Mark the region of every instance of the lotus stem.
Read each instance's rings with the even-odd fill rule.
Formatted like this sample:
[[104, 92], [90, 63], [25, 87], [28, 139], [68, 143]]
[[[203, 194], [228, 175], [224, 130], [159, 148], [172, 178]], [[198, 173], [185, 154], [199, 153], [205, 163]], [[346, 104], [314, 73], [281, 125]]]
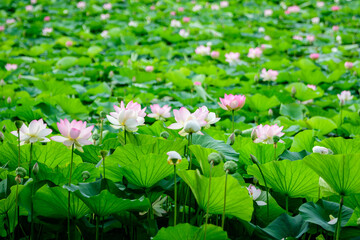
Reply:
[[286, 210], [286, 214], [290, 213], [289, 212], [288, 209], [288, 205], [289, 197], [287, 193], [285, 196], [285, 198]]
[[34, 240], [35, 239], [34, 236], [34, 208], [33, 204], [34, 188], [35, 183], [36, 175], [33, 180], [33, 183], [31, 191], [31, 225], [30, 240]]
[[261, 175], [262, 175], [262, 176], [266, 190], [266, 194], [267, 208], [267, 217], [269, 217], [269, 190], [267, 186], [266, 180], [264, 175], [259, 164], [256, 161], [255, 163], [259, 170]]
[[124, 127], [124, 140], [126, 146], [126, 129]]
[[343, 116], [342, 111], [342, 105], [340, 102], [340, 123], [339, 128], [342, 124], [343, 120], [342, 114]]
[[103, 119], [101, 116], [100, 121], [100, 134], [99, 145], [103, 144], [102, 143], [103, 135]]
[[336, 235], [335, 239], [338, 240], [340, 239], [341, 226], [342, 210], [343, 205], [344, 197], [342, 194], [340, 197], [340, 202], [338, 216], [336, 231]]
[[[71, 193], [69, 189], [68, 192], [68, 217], [67, 221], [68, 229], [68, 238], [69, 240], [71, 239], [70, 232], [70, 203]], [[72, 173], [73, 161], [74, 146], [74, 142], [72, 145], [71, 152], [71, 156], [70, 171], [69, 184], [68, 184], [70, 188], [71, 184]]]
[[232, 110], [232, 133], [234, 133], [235, 127], [234, 128], [235, 116], [235, 112], [236, 111]]
[[176, 226], [177, 216], [177, 188], [176, 173], [176, 164], [174, 164], [174, 205], [175, 203], [174, 208], [174, 226]]
[[[14, 225], [13, 223], [14, 229], [14, 237], [15, 239], [15, 235], [16, 219], [18, 224], [19, 222], [19, 215], [18, 198], [18, 188], [19, 184], [18, 177], [17, 175], [15, 179], [16, 181], [16, 195], [15, 208]], [[20, 128], [17, 128], [18, 140], [18, 167], [20, 167], [21, 152], [20, 143]], [[19, 179], [21, 180], [20, 177]]]
[[[192, 142], [192, 133], [189, 133], [188, 138], [187, 152], [187, 156], [189, 160], [189, 168], [187, 169], [191, 170], [192, 166], [192, 160], [190, 150], [190, 148], [189, 148]], [[185, 207], [187, 203], [189, 207], [190, 205], [191, 199], [189, 196], [189, 203], [188, 200], [189, 191], [189, 186], [186, 187], [185, 199], [184, 203], [183, 212], [182, 220], [184, 223], [185, 217]], [[190, 211], [188, 213], [190, 216]]]
[[32, 157], [33, 147], [33, 143], [30, 143], [30, 151], [29, 166], [29, 178], [31, 178], [31, 167]]
[[274, 145], [274, 161], [277, 161], [277, 156], [276, 151], [277, 153], [276, 149], [277, 151], [277, 143], [274, 143], [273, 147]]
[[99, 221], [100, 217], [98, 216], [96, 216], [96, 240], [99, 240]]
[[222, 217], [222, 229], [224, 229], [225, 219], [226, 203], [226, 196], [227, 188], [227, 184], [228, 170], [226, 170], [225, 181], [224, 199], [224, 203]]
[[211, 185], [211, 181], [212, 175], [211, 171], [214, 163], [213, 162], [212, 160], [210, 163], [209, 177], [209, 181], [208, 196], [207, 204], [206, 217], [205, 225], [204, 236], [204, 240], [206, 240], [206, 234], [208, 221], [209, 215], [209, 205], [210, 201]]

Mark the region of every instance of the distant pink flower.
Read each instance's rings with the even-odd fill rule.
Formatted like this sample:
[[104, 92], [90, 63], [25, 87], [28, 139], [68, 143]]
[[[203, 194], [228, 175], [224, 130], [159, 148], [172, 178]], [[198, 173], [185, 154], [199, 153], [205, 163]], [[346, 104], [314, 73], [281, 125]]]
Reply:
[[45, 16], [44, 19], [44, 21], [48, 21], [47, 22], [51, 20], [50, 16]]
[[105, 3], [104, 5], [103, 3], [103, 8], [106, 10], [111, 10], [112, 8], [112, 4], [110, 3]]
[[[50, 134], [52, 130], [47, 128], [47, 124], [44, 123], [42, 118], [39, 120], [35, 120], [31, 121], [28, 127], [27, 127], [24, 123], [20, 129], [20, 139], [21, 145], [30, 143], [41, 142], [47, 142], [51, 141], [45, 137]], [[18, 137], [18, 135], [17, 131], [12, 131], [11, 133], [17, 137]]]
[[182, 29], [179, 31], [179, 35], [184, 38], [185, 38], [189, 37], [190, 33], [191, 32], [184, 30], [186, 29]]
[[211, 48], [209, 47], [211, 46], [207, 46], [202, 45], [198, 46], [195, 50], [195, 52], [196, 54], [204, 56], [205, 55], [210, 55]]
[[221, 54], [217, 51], [212, 51], [211, 53], [211, 57], [214, 58], [214, 59], [219, 57], [220, 55]]
[[339, 30], [339, 26], [336, 26], [336, 25], [332, 27], [333, 32], [334, 31], [338, 31]]
[[315, 17], [311, 19], [312, 23], [314, 24], [318, 24], [320, 22], [320, 18], [319, 17]]
[[195, 81], [194, 84], [196, 86], [201, 86], [203, 84], [199, 81]]
[[302, 41], [303, 39], [303, 37], [298, 35], [294, 35], [293, 38], [295, 40]]
[[16, 70], [18, 66], [16, 65], [18, 64], [14, 64], [8, 63], [5, 65], [6, 70], [9, 71]]
[[109, 31], [105, 30], [103, 31], [102, 31], [100, 35], [101, 35], [101, 37], [105, 38], [109, 38], [108, 32]]
[[86, 5], [86, 3], [87, 2], [81, 1], [77, 3], [77, 8], [81, 9], [81, 10], [85, 9]]
[[178, 10], [180, 12], [184, 12], [184, 7], [179, 7]]
[[273, 10], [271, 9], [268, 9], [264, 10], [264, 15], [265, 17], [272, 16], [273, 12]]
[[300, 12], [300, 7], [295, 5], [293, 6], [288, 7], [286, 11], [284, 12], [287, 14], [293, 13], [297, 13]]
[[219, 5], [215, 4], [212, 4], [211, 6], [211, 10], [219, 10], [220, 9]]
[[314, 60], [318, 59], [320, 55], [317, 53], [312, 53], [311, 55], [310, 53], [310, 58]]
[[236, 52], [237, 53], [233, 52], [228, 52], [230, 53], [226, 53], [225, 56], [226, 59], [224, 60], [227, 62], [232, 66], [232, 65], [236, 65], [239, 61], [240, 53]]
[[44, 36], [48, 36], [53, 32], [53, 28], [51, 28], [45, 27], [42, 31], [42, 35]]
[[316, 85], [314, 85], [308, 84], [307, 87], [315, 91], [316, 91], [317, 88]]
[[258, 47], [254, 48], [250, 48], [248, 53], [247, 57], [252, 59], [259, 58], [261, 57], [262, 53], [262, 49]]
[[316, 3], [316, 6], [320, 8], [324, 6], [326, 4], [324, 2], [320, 1]]
[[6, 22], [6, 24], [11, 24], [16, 22], [16, 20], [14, 19], [7, 19]]
[[309, 36], [306, 36], [307, 41], [312, 42], [316, 41], [315, 40], [315, 36], [311, 35], [307, 35]]
[[66, 45], [67, 47], [71, 47], [73, 44], [73, 42], [71, 41], [66, 41]]
[[150, 10], [155, 10], [155, 6], [153, 4], [151, 7], [150, 5]]
[[191, 114], [189, 110], [184, 107], [182, 107], [178, 110], [173, 110], [173, 112], [176, 122], [167, 127], [170, 129], [183, 129], [178, 133], [182, 136], [185, 136], [191, 133], [201, 134], [202, 135], [201, 131], [201, 127], [206, 125], [207, 123], [205, 120], [205, 115], [199, 115], [195, 116], [194, 114]]
[[247, 98], [243, 95], [238, 95], [228, 94], [230, 95], [225, 94], [224, 98], [219, 98], [220, 102], [219, 105], [222, 109], [230, 111], [235, 111], [240, 109], [244, 106], [246, 99]]
[[36, 4], [37, 2], [37, 0], [31, 0], [31, 2], [30, 0], [31, 4]]
[[32, 5], [27, 5], [25, 8], [26, 11], [29, 12], [33, 11], [33, 9], [34, 9]]
[[183, 17], [183, 19], [182, 19], [184, 23], [190, 22], [191, 18], [189, 17]]
[[[265, 37], [264, 35], [264, 40], [269, 41], [271, 40], [271, 37], [267, 35]], [[261, 47], [261, 49], [265, 49], [264, 44], [263, 44], [259, 47]]]
[[263, 67], [262, 72], [260, 76], [263, 80], [264, 81], [276, 81], [277, 77], [279, 73], [276, 71], [269, 69], [267, 72], [265, 68], [264, 69]]
[[175, 16], [176, 14], [176, 12], [175, 11], [171, 11], [170, 14], [170, 15]]
[[223, 8], [225, 8], [229, 6], [229, 2], [227, 1], [221, 1], [220, 3], [220, 7]]
[[353, 63], [351, 62], [345, 62], [345, 64], [344, 65], [346, 69], [351, 69], [353, 67]]
[[154, 67], [152, 66], [146, 66], [145, 69], [146, 72], [152, 72], [154, 69]]
[[346, 101], [349, 101], [353, 99], [353, 96], [352, 96], [350, 91], [343, 91], [339, 94], [337, 94], [337, 96], [340, 101], [340, 105], [344, 105]]
[[[264, 126], [261, 124], [254, 129], [252, 134], [254, 138], [255, 138], [254, 143], [258, 143], [273, 144], [274, 142], [273, 137], [276, 136], [281, 137], [286, 133], [282, 133], [283, 126], [281, 127], [280, 128], [277, 124], [270, 126], [271, 125], [266, 125]], [[280, 140], [279, 142], [284, 142]]]
[[0, 26], [0, 32], [5, 30], [5, 26], [1, 25]]
[[331, 9], [332, 11], [336, 11], [340, 10], [340, 6], [332, 6]]
[[148, 114], [148, 117], [153, 118], [155, 118], [157, 120], [165, 120], [167, 118], [171, 117], [170, 110], [171, 112], [171, 107], [167, 106], [169, 105], [163, 105], [165, 106], [161, 107], [157, 104], [152, 104], [154, 105], [150, 105], [150, 108], [152, 113]]
[[57, 123], [58, 128], [62, 136], [55, 136], [51, 137], [52, 140], [57, 142], [61, 142], [66, 146], [71, 147], [74, 143], [74, 147], [81, 152], [83, 152], [82, 146], [86, 145], [90, 145], [93, 144], [89, 139], [92, 135], [91, 131], [93, 130], [94, 126], [86, 127], [87, 124], [85, 120], [85, 122], [73, 120], [71, 123], [66, 119], [62, 120], [62, 119], [59, 120], [61, 121]]
[[108, 13], [104, 14], [101, 14], [100, 16], [101, 20], [106, 20], [110, 18], [110, 14]]
[[175, 19], [171, 20], [170, 26], [172, 27], [179, 28], [182, 26], [181, 22]]

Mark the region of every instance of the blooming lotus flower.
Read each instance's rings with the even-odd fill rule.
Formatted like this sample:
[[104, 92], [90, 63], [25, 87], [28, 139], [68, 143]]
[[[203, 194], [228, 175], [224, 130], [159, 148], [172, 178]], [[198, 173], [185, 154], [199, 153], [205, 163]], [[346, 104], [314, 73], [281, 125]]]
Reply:
[[183, 17], [182, 21], [185, 23], [190, 22], [191, 18], [189, 17]]
[[316, 6], [319, 8], [323, 7], [325, 4], [324, 2], [320, 1], [316, 3]]
[[102, 31], [100, 35], [101, 35], [101, 37], [105, 38], [109, 38], [108, 32], [109, 31], [105, 30], [103, 31]]
[[241, 109], [244, 106], [246, 98], [244, 95], [238, 95], [228, 94], [230, 95], [225, 94], [224, 98], [219, 98], [221, 103], [218, 103], [221, 108], [225, 110], [229, 110], [234, 111]]
[[81, 152], [83, 152], [82, 146], [87, 145], [89, 145], [93, 144], [89, 139], [92, 135], [91, 131], [93, 130], [94, 126], [86, 127], [87, 124], [85, 120], [85, 122], [73, 120], [71, 123], [66, 119], [62, 120], [62, 119], [59, 120], [61, 121], [57, 123], [58, 128], [62, 136], [55, 136], [51, 137], [52, 140], [57, 142], [61, 142], [66, 146], [70, 147], [70, 146], [74, 145], [75, 148]]
[[196, 12], [201, 10], [202, 8], [202, 6], [200, 5], [195, 5], [192, 9], [193, 12]]
[[309, 36], [306, 36], [307, 41], [312, 42], [316, 41], [315, 40], [315, 36], [311, 35], [307, 35]]
[[271, 9], [268, 9], [264, 10], [264, 16], [267, 17], [272, 16], [273, 12], [273, 10]]
[[176, 14], [176, 12], [175, 11], [171, 11], [170, 14], [171, 16], [175, 16]]
[[151, 7], [150, 5], [150, 10], [155, 10], [155, 6], [153, 4]]
[[176, 165], [180, 163], [182, 159], [181, 155], [178, 152], [174, 151], [169, 151], [168, 153], [167, 151], [168, 158], [167, 160], [168, 164], [172, 165]]
[[332, 150], [329, 149], [324, 147], [318, 146], [314, 146], [312, 150], [315, 153], [323, 154], [324, 155], [333, 154]]
[[201, 86], [203, 84], [199, 81], [195, 81], [194, 84], [196, 86]]
[[339, 218], [336, 218], [331, 215], [329, 215], [330, 222], [329, 220], [328, 223], [328, 224], [333, 225], [335, 225], [337, 223], [338, 219]]
[[37, 2], [37, 0], [31, 0], [31, 2], [30, 0], [31, 4], [36, 4]]
[[42, 31], [42, 35], [44, 36], [48, 36], [53, 32], [53, 28], [49, 28], [45, 27]]
[[303, 39], [303, 37], [298, 35], [294, 35], [293, 38], [295, 40], [302, 41]]
[[332, 27], [332, 29], [334, 32], [339, 30], [339, 26], [336, 26], [336, 25]]
[[346, 69], [351, 69], [353, 67], [353, 63], [351, 62], [345, 62], [345, 64], [344, 65]]
[[342, 91], [341, 94], [337, 94], [338, 99], [340, 100], [340, 104], [343, 105], [344, 105], [346, 101], [349, 101], [353, 99], [353, 96], [352, 96], [350, 91]]
[[154, 69], [154, 67], [152, 66], [146, 66], [145, 69], [146, 72], [152, 72]]
[[239, 61], [240, 53], [236, 52], [237, 53], [232, 52], [225, 54], [225, 56], [226, 60], [224, 60], [230, 64], [230, 66], [236, 65]]
[[320, 18], [319, 17], [315, 17], [311, 19], [311, 22], [314, 24], [319, 24], [320, 20]]
[[16, 70], [18, 66], [16, 65], [18, 64], [14, 64], [8, 63], [5, 65], [5, 69], [8, 71]]
[[81, 9], [81, 10], [85, 9], [86, 5], [86, 3], [87, 2], [81, 1], [77, 3], [77, 8]]
[[34, 9], [32, 5], [27, 5], [25, 8], [26, 11], [29, 12], [33, 11], [33, 9]]
[[219, 57], [220, 55], [221, 54], [217, 51], [212, 51], [211, 53], [211, 57], [215, 59]]
[[210, 55], [211, 48], [209, 47], [211, 46], [207, 46], [202, 45], [198, 46], [195, 50], [195, 52], [196, 54], [204, 56], [205, 55]]
[[0, 32], [5, 30], [5, 26], [1, 25], [0, 26]]
[[332, 6], [331, 9], [332, 11], [336, 11], [340, 10], [340, 7], [338, 6]]
[[262, 49], [258, 47], [254, 48], [250, 48], [248, 53], [247, 57], [252, 58], [250, 59], [260, 58], [262, 54]]
[[171, 21], [170, 27], [171, 25], [171, 27], [180, 28], [182, 26], [180, 21], [174, 19], [172, 20]]
[[147, 115], [149, 116], [147, 117], [154, 118], [157, 120], [165, 120], [167, 118], [171, 117], [170, 110], [171, 112], [171, 107], [167, 106], [169, 105], [163, 105], [165, 106], [161, 107], [157, 104], [152, 104], [154, 105], [150, 105], [150, 106], [152, 113]]
[[[264, 126], [261, 124], [254, 129], [252, 134], [254, 138], [255, 138], [254, 143], [257, 143], [274, 144], [274, 139], [272, 138], [276, 137], [274, 136], [281, 137], [286, 133], [282, 133], [283, 126], [281, 127], [280, 128], [277, 124], [270, 126], [271, 125], [266, 125]], [[281, 139], [279, 142], [283, 142]]]
[[50, 16], [45, 16], [44, 19], [44, 21], [48, 21], [47, 22], [51, 20]]
[[135, 27], [139, 26], [137, 25], [139, 24], [135, 21], [130, 21], [128, 24], [128, 26]]
[[211, 6], [211, 10], [219, 10], [220, 9], [219, 5], [215, 4], [212, 4]]
[[251, 184], [247, 187], [248, 192], [252, 199], [256, 202], [258, 206], [262, 206], [267, 205], [264, 201], [257, 201], [255, 200], [259, 198], [261, 194], [261, 190], [256, 188], [256, 187]]
[[262, 33], [265, 32], [265, 28], [263, 27], [259, 27], [258, 30], [258, 32]]
[[6, 22], [6, 24], [11, 24], [16, 22], [16, 20], [14, 19], [7, 19]]
[[189, 110], [184, 107], [181, 107], [180, 110], [173, 110], [174, 115], [176, 122], [167, 127], [170, 129], [183, 129], [178, 133], [182, 136], [186, 136], [190, 133], [202, 134], [200, 130], [202, 129], [200, 128], [204, 126], [208, 123], [205, 120], [206, 115], [199, 115], [191, 114]]
[[179, 35], [184, 38], [185, 38], [189, 37], [190, 33], [191, 32], [184, 30], [186, 29], [182, 29], [179, 31]]
[[276, 81], [278, 74], [278, 72], [270, 69], [267, 72], [265, 68], [264, 69], [263, 67], [262, 72], [260, 76], [263, 80], [264, 81]]
[[111, 10], [112, 8], [112, 4], [110, 3], [105, 3], [104, 5], [103, 3], [103, 8], [106, 10]]
[[101, 20], [106, 20], [110, 18], [110, 14], [108, 13], [104, 14], [101, 14], [100, 16]]
[[[20, 130], [20, 143], [21, 145], [30, 143], [41, 142], [47, 142], [51, 141], [45, 137], [50, 134], [52, 130], [47, 128], [47, 124], [44, 123], [42, 118], [39, 120], [34, 120], [30, 122], [30, 123], [28, 128], [24, 123], [21, 127]], [[18, 135], [17, 131], [12, 131], [11, 133], [16, 136], [18, 136]]]
[[71, 47], [73, 44], [73, 42], [71, 41], [66, 41], [66, 45], [67, 47]]
[[179, 7], [178, 10], [179, 12], [183, 12], [184, 11], [184, 7]]
[[220, 7], [223, 8], [225, 8], [229, 6], [229, 2], [227, 1], [221, 1], [220, 3]]
[[314, 60], [318, 59], [320, 55], [317, 53], [312, 53], [312, 55], [311, 53], [309, 57]]
[[314, 85], [308, 84], [307, 87], [315, 91], [316, 91], [317, 87]]
[[287, 14], [293, 13], [297, 13], [300, 12], [300, 7], [295, 5], [293, 6], [288, 7], [286, 11], [284, 12]]
[[195, 116], [199, 119], [205, 118], [204, 119], [206, 123], [205, 128], [209, 128], [211, 124], [213, 124], [219, 121], [220, 119], [221, 118], [217, 118], [215, 113], [213, 112], [209, 112], [208, 108], [206, 106], [202, 106], [194, 112], [194, 116]]
[[137, 131], [138, 127], [138, 126], [143, 125], [145, 121], [144, 118], [147, 114], [145, 112], [146, 108], [141, 109], [141, 105], [132, 101], [131, 101], [125, 106], [124, 102], [122, 101], [119, 107], [115, 105], [114, 106], [115, 112], [110, 112], [110, 115], [105, 116], [107, 117], [107, 118], [110, 122], [112, 127], [116, 129], [121, 129], [133, 132]]

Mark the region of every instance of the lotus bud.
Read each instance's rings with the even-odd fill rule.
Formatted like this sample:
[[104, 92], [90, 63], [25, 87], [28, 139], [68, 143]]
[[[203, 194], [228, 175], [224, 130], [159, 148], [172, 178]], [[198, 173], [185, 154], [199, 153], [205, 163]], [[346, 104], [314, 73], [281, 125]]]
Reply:
[[15, 123], [16, 128], [19, 129], [22, 127], [23, 123], [21, 120], [16, 120]]
[[0, 81], [0, 86], [2, 87], [6, 85], [5, 81], [2, 79]]
[[7, 103], [10, 104], [12, 100], [11, 97], [8, 97], [7, 99]]
[[111, 78], [114, 76], [114, 72], [112, 71], [110, 71], [108, 77]]
[[167, 151], [168, 158], [167, 160], [168, 164], [172, 165], [176, 165], [180, 163], [182, 159], [181, 155], [178, 152], [174, 151], [169, 151], [168, 153]]
[[163, 139], [168, 139], [170, 135], [167, 131], [164, 131], [160, 133], [160, 137], [165, 138]]
[[332, 154], [333, 154], [332, 150], [329, 149], [324, 147], [318, 146], [314, 146], [312, 150], [313, 150], [314, 153], [317, 153], [325, 155]]
[[2, 132], [5, 132], [6, 131], [6, 127], [5, 124], [2, 128]]
[[104, 150], [101, 150], [100, 153], [101, 156], [104, 160], [107, 155], [108, 153], [108, 151]]
[[229, 173], [230, 174], [234, 174], [236, 172], [237, 168], [237, 164], [233, 161], [228, 161], [224, 163], [224, 171]]
[[273, 116], [273, 110], [270, 108], [268, 111], [268, 116], [271, 117]]
[[280, 141], [280, 137], [278, 136], [274, 136], [273, 138], [274, 144], [276, 144]]
[[238, 129], [234, 129], [236, 130], [234, 132], [236, 136], [243, 134], [242, 133], [242, 131]]
[[259, 80], [259, 76], [256, 74], [254, 77], [254, 81], [256, 84]]
[[219, 164], [220, 164], [220, 161], [221, 163], [223, 159], [222, 157], [219, 153], [213, 152], [214, 153], [210, 153], [208, 156], [208, 161], [209, 163], [214, 165], [215, 166]]
[[256, 157], [254, 155], [250, 154], [250, 158], [252, 162], [256, 164], [260, 164]]
[[16, 168], [15, 172], [17, 176], [21, 177], [19, 178], [24, 178], [25, 177], [27, 172], [26, 171], [23, 167], [19, 167], [17, 168]]
[[294, 97], [295, 97], [296, 92], [296, 88], [294, 87], [292, 87], [291, 92], [291, 96]]
[[4, 135], [1, 131], [0, 134], [0, 141], [3, 142], [5, 137], [4, 136]]
[[255, 127], [252, 131], [251, 136], [252, 141], [253, 141], [258, 138], [257, 137], [256, 129]]
[[88, 179], [89, 179], [91, 175], [89, 171], [83, 171], [82, 173], [82, 177], [84, 182]]
[[184, 131], [187, 133], [194, 133], [199, 132], [201, 128], [198, 122], [199, 121], [194, 120], [190, 120], [188, 121], [187, 121], [184, 127]]
[[227, 144], [232, 145], [235, 143], [235, 133], [233, 133], [228, 137], [227, 142]]
[[96, 141], [100, 138], [100, 135], [95, 133], [95, 134], [92, 135], [92, 139]]
[[100, 118], [102, 118], [102, 119], [106, 118], [106, 113], [102, 111], [100, 113]]
[[33, 175], [36, 176], [38, 174], [39, 170], [39, 166], [37, 162], [36, 162], [33, 167], [32, 170]]

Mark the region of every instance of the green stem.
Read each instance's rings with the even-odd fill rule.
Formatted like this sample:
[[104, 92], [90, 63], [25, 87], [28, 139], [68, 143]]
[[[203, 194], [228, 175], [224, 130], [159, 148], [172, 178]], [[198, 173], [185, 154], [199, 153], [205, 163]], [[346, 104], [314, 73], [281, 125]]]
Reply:
[[341, 226], [342, 210], [343, 205], [344, 197], [342, 194], [340, 197], [340, 202], [338, 216], [336, 231], [336, 235], [335, 239], [338, 240], [340, 239]]
[[226, 204], [226, 198], [227, 184], [228, 170], [226, 170], [225, 180], [225, 184], [224, 197], [224, 203], [222, 217], [222, 229], [224, 229], [225, 218]]
[[10, 225], [10, 221], [9, 217], [8, 212], [6, 212], [6, 216], [7, 224], [8, 226], [6, 230], [7, 232], [7, 238], [12, 239], [13, 239], [11, 233]]
[[96, 240], [99, 240], [99, 218], [101, 217], [97, 216], [96, 217]]
[[277, 161], [277, 156], [276, 151], [277, 147], [277, 143], [274, 143], [273, 147], [274, 145], [274, 161]]
[[124, 140], [126, 146], [126, 129], [124, 127]]
[[35, 239], [34, 236], [35, 232], [34, 234], [34, 209], [33, 211], [34, 207], [33, 204], [34, 188], [36, 176], [35, 176], [33, 180], [33, 182], [31, 192], [31, 227], [30, 236], [30, 240], [34, 240]]
[[[70, 203], [71, 193], [69, 189], [68, 192], [68, 217], [67, 221], [68, 233], [68, 238], [69, 240], [71, 239], [70, 228]], [[69, 184], [68, 184], [70, 188], [71, 184], [72, 173], [73, 161], [74, 145], [75, 144], [72, 144], [71, 155], [70, 171]]]
[[342, 124], [342, 120], [343, 122], [342, 115], [342, 104], [340, 104], [340, 123], [339, 128]]
[[21, 156], [20, 143], [20, 129], [17, 129], [18, 137], [18, 167], [20, 167], [20, 160]]
[[103, 173], [104, 177], [103, 177], [105, 180], [105, 157], [103, 157]]
[[[17, 179], [19, 178], [17, 176], [16, 178], [16, 197], [15, 208], [14, 225], [14, 239], [15, 237], [15, 233], [16, 221], [16, 219], [18, 224], [19, 222], [19, 216], [18, 199], [18, 189], [19, 183]], [[18, 137], [18, 167], [20, 167], [21, 152], [20, 143], [20, 128], [17, 129]]]
[[32, 157], [33, 147], [33, 143], [31, 143], [30, 146], [30, 152], [29, 167], [29, 178], [31, 178], [31, 167]]
[[235, 112], [236, 111], [232, 110], [232, 133], [234, 133], [235, 127], [234, 128], [235, 116]]
[[288, 208], [288, 199], [289, 201], [288, 197], [289, 198], [287, 194], [285, 196], [286, 210], [286, 214], [288, 214], [289, 213]]
[[174, 205], [175, 203], [174, 210], [174, 226], [176, 226], [177, 216], [177, 187], [176, 172], [176, 164], [174, 164]]
[[100, 124], [100, 134], [99, 145], [101, 145], [103, 136], [103, 120], [101, 117]]
[[266, 190], [266, 194], [267, 208], [267, 217], [269, 217], [269, 189], [268, 189], [265, 177], [258, 163], [256, 161], [255, 163], [257, 166], [260, 172], [260, 173], [262, 176]]
[[209, 208], [211, 188], [211, 181], [212, 175], [211, 171], [213, 166], [213, 161], [210, 162], [209, 178], [209, 182], [208, 195], [207, 204], [206, 217], [204, 233], [204, 240], [206, 240], [206, 234], [208, 221], [209, 215]]
[[[189, 168], [187, 169], [191, 170], [192, 166], [192, 160], [189, 146], [190, 147], [192, 140], [192, 134], [191, 132], [188, 136], [187, 154], [187, 156], [189, 160]], [[184, 202], [183, 211], [182, 222], [186, 221], [185, 220], [185, 207], [187, 203], [189, 207], [190, 205], [190, 197], [188, 202], [189, 191], [189, 186], [186, 186], [185, 200]]]

